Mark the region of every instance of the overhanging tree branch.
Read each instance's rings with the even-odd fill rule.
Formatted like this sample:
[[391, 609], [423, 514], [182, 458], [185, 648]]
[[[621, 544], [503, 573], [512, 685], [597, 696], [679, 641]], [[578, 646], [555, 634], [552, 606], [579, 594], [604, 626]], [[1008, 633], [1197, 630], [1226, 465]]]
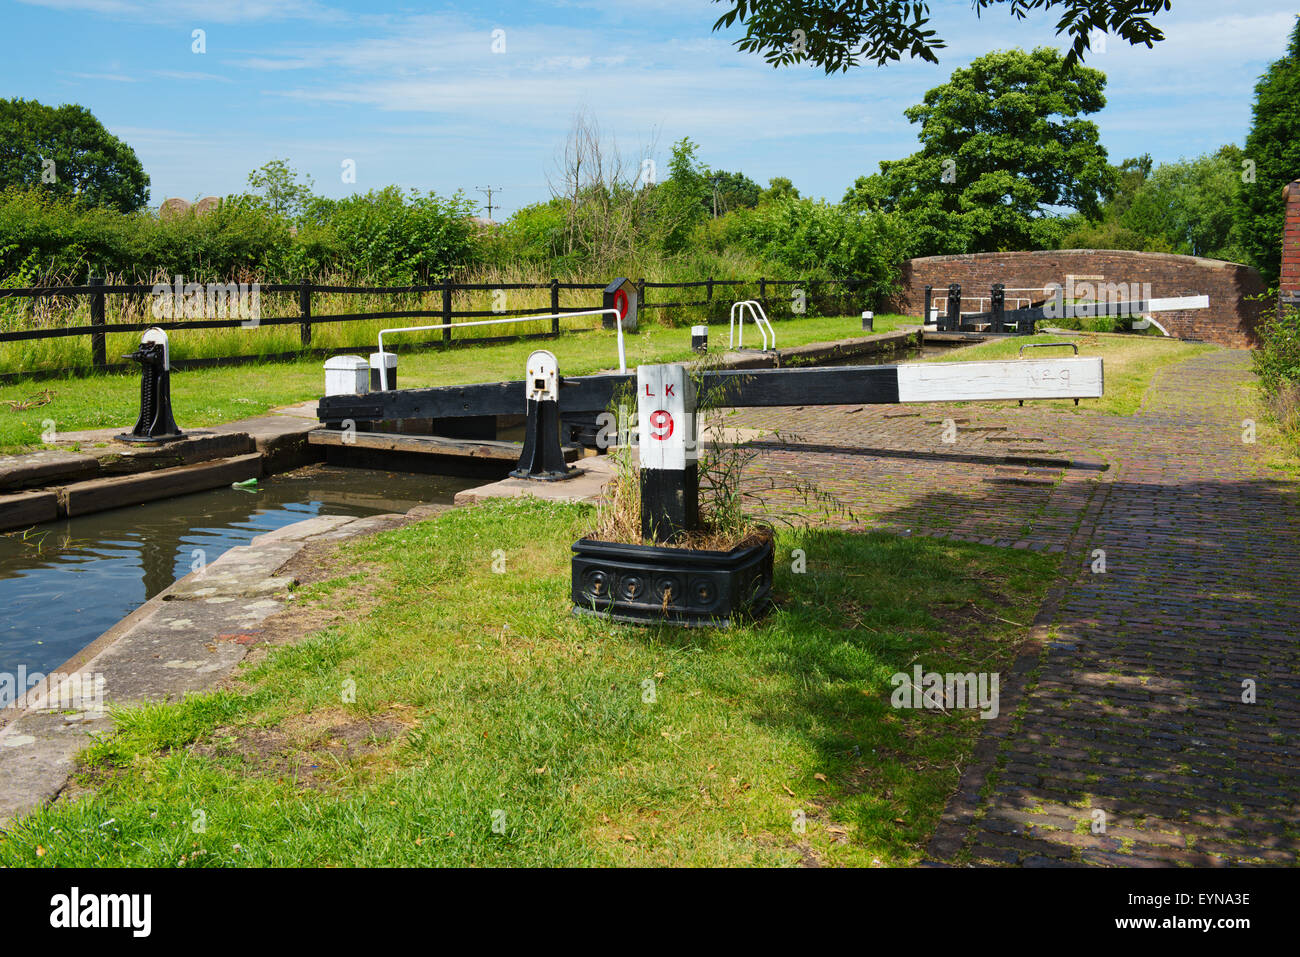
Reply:
[[[938, 63], [937, 52], [947, 45], [931, 27], [929, 4], [920, 0], [713, 0], [730, 7], [713, 25], [714, 32], [742, 24], [747, 32], [734, 43], [741, 51], [759, 53], [775, 67], [805, 62], [822, 68], [829, 74], [867, 63], [882, 65], [908, 57]], [[1172, 0], [970, 0], [976, 15], [996, 5], [1009, 5], [1012, 16], [1021, 21], [1033, 10], [1060, 10], [1055, 32], [1073, 38], [1065, 59], [1067, 67], [1083, 61], [1095, 32], [1105, 32], [1135, 45], [1153, 46], [1165, 36], [1150, 20], [1157, 14], [1171, 9]]]

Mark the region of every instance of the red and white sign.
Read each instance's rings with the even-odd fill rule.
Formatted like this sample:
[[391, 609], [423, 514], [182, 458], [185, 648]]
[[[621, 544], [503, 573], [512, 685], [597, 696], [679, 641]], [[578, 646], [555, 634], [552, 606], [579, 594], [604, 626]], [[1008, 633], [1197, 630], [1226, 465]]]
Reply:
[[697, 460], [695, 389], [685, 366], [680, 364], [640, 365], [637, 373], [639, 455], [641, 469], [668, 469], [681, 470]]

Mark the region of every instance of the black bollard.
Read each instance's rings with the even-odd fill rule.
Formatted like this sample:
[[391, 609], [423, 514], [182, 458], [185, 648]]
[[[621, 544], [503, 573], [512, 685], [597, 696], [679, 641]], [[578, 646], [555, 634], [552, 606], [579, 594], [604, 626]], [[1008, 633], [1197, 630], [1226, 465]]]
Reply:
[[[922, 322], [922, 326], [928, 325], [931, 321], [933, 290], [931, 285], [924, 286], [924, 304]], [[940, 324], [936, 321], [936, 327]]]
[[942, 329], [953, 332], [960, 331], [960, 318], [961, 288], [960, 284], [954, 283], [949, 285], [947, 297], [947, 315]]
[[552, 481], [564, 480], [580, 474], [579, 470], [566, 464], [561, 444], [558, 391], [562, 383], [555, 356], [548, 351], [538, 350], [529, 355], [526, 365], [525, 391], [527, 396], [527, 418], [524, 444], [517, 467], [509, 473], [511, 477], [531, 480]]
[[990, 306], [991, 310], [991, 332], [996, 333], [1005, 333], [1005, 288], [1003, 283], [995, 283], [992, 285]]
[[154, 327], [146, 332], [137, 351], [122, 357], [141, 362], [141, 398], [139, 419], [131, 433], [117, 436], [120, 441], [135, 443], [162, 443], [176, 440], [184, 437], [174, 420], [170, 392], [170, 366], [167, 336], [163, 330]]

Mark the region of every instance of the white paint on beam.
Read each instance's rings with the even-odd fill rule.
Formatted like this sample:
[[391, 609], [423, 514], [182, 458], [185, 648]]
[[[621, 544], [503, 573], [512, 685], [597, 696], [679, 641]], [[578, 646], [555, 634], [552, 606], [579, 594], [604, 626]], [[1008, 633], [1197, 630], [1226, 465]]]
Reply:
[[1103, 365], [1101, 357], [1066, 357], [1058, 358], [904, 364], [897, 366], [900, 402], [1095, 398], [1103, 396]]
[[[1095, 302], [1080, 302], [1064, 307], [1064, 315], [1073, 318], [1088, 318], [1092, 317], [1136, 315], [1154, 312], [1201, 309], [1209, 307], [1208, 295], [1193, 295], [1189, 296], [1131, 300], [1116, 302], [1099, 301]], [[1048, 318], [1056, 318], [1062, 313], [1058, 304], [1049, 303], [1044, 307]]]
[[1148, 304], [1149, 311], [1167, 311], [1208, 308], [1209, 300], [1207, 295], [1174, 297], [1151, 299]]

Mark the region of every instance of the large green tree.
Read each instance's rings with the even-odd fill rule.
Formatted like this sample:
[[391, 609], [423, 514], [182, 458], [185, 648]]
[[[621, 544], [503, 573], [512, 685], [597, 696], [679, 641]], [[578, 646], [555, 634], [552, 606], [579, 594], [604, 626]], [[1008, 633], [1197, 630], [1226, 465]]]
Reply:
[[1149, 155], [1127, 160], [1115, 169], [1120, 185], [1104, 206], [1100, 218], [1070, 217], [1070, 230], [1061, 240], [1061, 248], [1105, 248], [1171, 252], [1244, 262], [1245, 255], [1237, 244], [1233, 205], [1242, 173], [1242, 149], [1230, 143], [1214, 153], [1158, 166], [1153, 171]]
[[94, 206], [111, 207], [127, 213], [143, 207], [148, 197], [149, 178], [130, 146], [108, 132], [87, 108], [73, 104], [51, 107], [33, 100], [13, 99], [0, 100], [0, 187], [39, 187], [56, 197], [69, 198]]
[[[805, 62], [824, 68], [828, 74], [871, 61], [881, 66], [906, 54], [915, 59], [938, 62], [937, 52], [947, 45], [930, 26], [929, 4], [923, 0], [713, 0], [729, 7], [713, 26], [715, 31], [741, 24], [747, 33], [734, 43], [742, 51], [761, 53], [774, 66]], [[1015, 19], [1024, 20], [1031, 11], [1057, 12], [1056, 32], [1072, 38], [1067, 57], [1068, 64], [1082, 61], [1095, 33], [1110, 33], [1134, 45], [1151, 46], [1165, 37], [1151, 21], [1154, 14], [1171, 9], [1171, 0], [970, 0], [976, 15], [995, 6], [1005, 6]]]
[[1290, 37], [1286, 55], [1271, 65], [1256, 85], [1252, 124], [1243, 152], [1243, 158], [1248, 164], [1241, 172], [1235, 208], [1239, 240], [1251, 262], [1271, 286], [1279, 277], [1284, 207], [1282, 187], [1300, 176], [1300, 22], [1299, 18]]
[[1229, 143], [1216, 152], [1185, 161], [1159, 165], [1134, 196], [1129, 207], [1120, 217], [1120, 222], [1128, 228], [1165, 239], [1176, 252], [1212, 258], [1239, 259], [1241, 254], [1233, 243], [1233, 199], [1240, 181], [1242, 150]]
[[761, 190], [759, 185], [741, 172], [728, 172], [720, 170], [710, 170], [707, 176], [711, 191], [708, 208], [713, 215], [722, 215], [731, 210], [742, 208], [751, 208], [757, 205]]
[[1107, 163], [1095, 123], [1082, 118], [1103, 108], [1105, 76], [1095, 69], [1068, 66], [1059, 52], [1041, 47], [1030, 53], [1018, 50], [992, 52], [953, 72], [949, 82], [926, 93], [923, 103], [904, 111], [910, 121], [920, 125], [921, 150], [904, 160], [882, 162], [880, 174], [859, 179], [843, 200], [850, 208], [882, 210], [899, 214], [912, 232], [915, 255], [1044, 248], [1053, 248], [1067, 227], [1059, 208], [1069, 207], [1096, 218], [1102, 201], [1118, 187], [1116, 170]]

